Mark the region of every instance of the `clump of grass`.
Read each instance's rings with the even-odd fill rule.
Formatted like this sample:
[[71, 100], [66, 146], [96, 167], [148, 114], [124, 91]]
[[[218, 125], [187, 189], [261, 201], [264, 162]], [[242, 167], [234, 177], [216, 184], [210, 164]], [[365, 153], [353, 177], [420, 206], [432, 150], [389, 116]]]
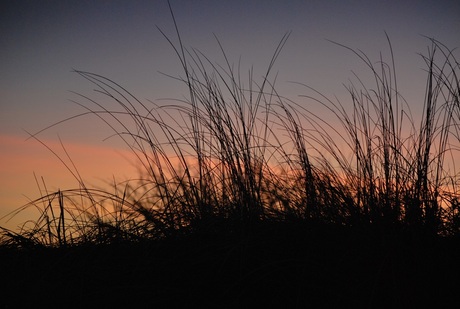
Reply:
[[[357, 84], [351, 83], [347, 88], [351, 101], [351, 106], [331, 100], [307, 86], [317, 96], [304, 96], [321, 104], [334, 114], [342, 125], [342, 129], [333, 127], [321, 120], [320, 115], [313, 115], [305, 108], [295, 103], [291, 103], [302, 119], [293, 120], [292, 115], [288, 123], [292, 126], [299, 155], [305, 167], [302, 179], [312, 179], [311, 172], [303, 143], [307, 143], [318, 157], [315, 164], [328, 180], [315, 183], [324, 187], [320, 190], [305, 189], [314, 199], [318, 193], [324, 192], [329, 195], [339, 188], [342, 205], [334, 208], [347, 208], [353, 222], [359, 221], [374, 224], [400, 224], [415, 229], [422, 229], [430, 233], [446, 232], [452, 227], [446, 217], [458, 195], [458, 175], [455, 169], [455, 157], [458, 153], [459, 138], [458, 131], [459, 83], [458, 74], [459, 64], [449, 49], [434, 39], [430, 39], [432, 44], [426, 56], [422, 55], [427, 65], [427, 84], [422, 118], [418, 128], [411, 115], [409, 106], [399, 92], [391, 43], [388, 39], [392, 58], [388, 64], [382, 58], [375, 64], [363, 53], [339, 44], [359, 57], [372, 73], [374, 77], [374, 85], [370, 87], [356, 75]], [[303, 136], [302, 123], [309, 123], [313, 130], [308, 131], [308, 136]], [[338, 134], [341, 129], [347, 134]], [[346, 145], [345, 150], [337, 145]], [[346, 154], [352, 153], [351, 159]]]
[[[87, 243], [106, 243], [173, 237], [186, 233], [208, 234], [227, 232], [243, 235], [262, 222], [282, 221], [319, 222], [343, 226], [370, 225], [387, 230], [394, 227], [431, 234], [454, 235], [459, 234], [458, 189], [458, 175], [453, 164], [459, 143], [459, 121], [460, 117], [458, 62], [447, 47], [432, 38], [428, 55], [421, 55], [427, 66], [427, 84], [421, 123], [417, 127], [398, 88], [395, 64], [389, 38], [391, 55], [390, 62], [385, 62], [382, 55], [376, 64], [363, 53], [340, 44], [360, 58], [374, 76], [374, 85], [368, 86], [356, 75], [356, 82], [347, 86], [350, 102], [336, 102], [305, 85], [314, 94], [304, 96], [322, 105], [336, 116], [343, 128], [336, 128], [298, 103], [285, 98], [275, 90], [276, 76], [272, 72], [274, 64], [288, 38], [289, 32], [279, 42], [264, 74], [258, 82], [252, 67], [246, 75], [231, 63], [221, 42], [217, 39], [224, 61], [224, 66], [216, 64], [198, 50], [185, 48], [172, 13], [176, 31], [177, 44], [160, 29], [176, 54], [182, 66], [184, 76], [174, 78], [188, 87], [187, 98], [165, 105], [143, 102], [114, 81], [93, 73], [75, 70], [92, 84], [103, 101], [78, 93], [85, 103], [75, 102], [84, 109], [83, 113], [72, 118], [93, 115], [113, 130], [115, 136], [121, 139], [136, 157], [140, 171], [139, 180], [113, 184], [113, 191], [87, 187], [69, 157], [70, 164], [60, 159], [80, 183], [80, 188], [44, 194], [24, 207], [37, 207], [42, 214], [35, 222], [25, 225], [18, 233], [3, 229], [2, 243], [19, 246], [38, 245], [59, 247]], [[114, 106], [100, 102], [112, 101]]]

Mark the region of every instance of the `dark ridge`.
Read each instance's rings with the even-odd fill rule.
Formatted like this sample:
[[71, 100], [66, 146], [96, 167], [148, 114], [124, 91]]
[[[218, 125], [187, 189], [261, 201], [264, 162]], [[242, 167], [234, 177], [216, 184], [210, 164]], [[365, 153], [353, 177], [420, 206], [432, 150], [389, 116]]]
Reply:
[[49, 308], [115, 308], [138, 307], [181, 308], [251, 308], [255, 307], [274, 308], [302, 308], [306, 307], [325, 308], [393, 308], [426, 307], [430, 304], [437, 308], [443, 308], [455, 301], [459, 284], [460, 243], [458, 238], [418, 237], [401, 232], [388, 235], [375, 231], [323, 225], [268, 223], [257, 227], [244, 235], [238, 232], [206, 235], [189, 234], [171, 239], [98, 245], [89, 244], [66, 248], [2, 249], [0, 255], [2, 270], [2, 308], [25, 308], [45, 306]]

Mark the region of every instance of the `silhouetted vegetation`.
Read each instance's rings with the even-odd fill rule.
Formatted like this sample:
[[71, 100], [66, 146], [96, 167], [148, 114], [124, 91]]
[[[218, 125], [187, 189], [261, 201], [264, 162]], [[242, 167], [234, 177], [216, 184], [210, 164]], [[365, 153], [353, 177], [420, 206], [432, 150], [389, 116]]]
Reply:
[[177, 28], [176, 42], [165, 34], [183, 68], [183, 76], [174, 78], [187, 86], [187, 98], [168, 105], [141, 101], [114, 81], [94, 73], [74, 71], [96, 86], [96, 98], [81, 94], [83, 113], [76, 116], [94, 115], [131, 149], [138, 161], [140, 179], [113, 184], [112, 190], [87, 187], [70, 160], [62, 162], [81, 184], [79, 188], [48, 192], [17, 211], [36, 206], [41, 216], [25, 224], [18, 232], [2, 228], [1, 248], [3, 259], [15, 267], [4, 266], [9, 273], [5, 278], [18, 278], [9, 290], [22, 291], [24, 286], [33, 287], [35, 296], [81, 306], [92, 296], [99, 298], [98, 305], [157, 304], [174, 307], [198, 304], [217, 307], [283, 304], [292, 307], [316, 303], [328, 307], [349, 303], [362, 307], [407, 307], [422, 302], [421, 293], [444, 304], [451, 300], [449, 279], [458, 284], [458, 253], [456, 245], [460, 230], [459, 199], [459, 179], [455, 164], [459, 149], [460, 90], [459, 63], [450, 49], [434, 39], [427, 39], [431, 45], [421, 57], [425, 60], [427, 81], [421, 123], [417, 124], [411, 116], [409, 106], [399, 92], [393, 55], [388, 63], [382, 58], [375, 62], [359, 51], [340, 45], [361, 59], [374, 76], [372, 87], [356, 76], [356, 84], [348, 85], [349, 101], [341, 102], [329, 98], [306, 86], [307, 98], [322, 105], [336, 116], [340, 127], [336, 127], [309, 111], [308, 107], [285, 98], [276, 91], [273, 66], [289, 36], [289, 32], [281, 39], [262, 78], [257, 81], [251, 68], [246, 75], [231, 63], [218, 39], [225, 62], [219, 66], [197, 50], [185, 48]]

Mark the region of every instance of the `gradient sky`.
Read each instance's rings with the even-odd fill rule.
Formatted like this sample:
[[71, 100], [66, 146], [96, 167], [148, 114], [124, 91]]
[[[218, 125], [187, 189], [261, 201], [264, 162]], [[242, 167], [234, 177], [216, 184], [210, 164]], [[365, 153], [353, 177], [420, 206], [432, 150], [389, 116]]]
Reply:
[[[182, 98], [186, 93], [182, 85], [158, 72], [162, 72], [176, 76], [181, 73], [179, 64], [171, 48], [155, 26], [159, 27], [173, 39], [174, 29], [166, 0], [134, 1], [22, 1], [14, 0], [0, 3], [0, 149], [0, 218], [31, 199], [38, 198], [39, 192], [33, 176], [43, 177], [49, 189], [76, 187], [76, 182], [55, 156], [37, 141], [27, 140], [28, 132], [34, 133], [58, 121], [82, 112], [82, 108], [70, 101], [78, 98], [70, 90], [91, 96], [93, 86], [71, 70], [76, 69], [101, 74], [119, 83], [143, 101], [165, 98]], [[351, 53], [327, 41], [332, 40], [363, 51], [373, 60], [378, 60], [380, 50], [389, 61], [388, 46], [384, 31], [388, 32], [394, 51], [400, 90], [415, 112], [422, 107], [425, 85], [424, 64], [418, 53], [426, 53], [429, 41], [422, 36], [434, 37], [451, 48], [460, 47], [460, 4], [459, 0], [407, 1], [303, 1], [235, 0], [227, 1], [205, 0], [170, 0], [186, 46], [198, 49], [217, 62], [224, 63], [213, 34], [218, 36], [232, 62], [237, 63], [240, 55], [244, 71], [254, 65], [256, 75], [262, 76], [278, 42], [288, 30], [292, 33], [275, 66], [278, 76], [278, 91], [291, 99], [307, 91], [287, 82], [294, 81], [307, 84], [327, 95], [336, 95], [340, 98], [346, 98], [342, 84], [352, 77], [352, 70], [358, 72], [364, 67]], [[92, 116], [70, 121], [41, 133], [38, 137], [56, 151], [60, 151], [59, 136], [85, 179], [90, 183], [99, 184], [114, 177], [133, 178], [135, 171], [123, 158], [128, 152], [114, 140], [102, 141], [112, 133]], [[9, 222], [0, 219], [0, 225], [11, 228], [28, 216], [24, 215]]]

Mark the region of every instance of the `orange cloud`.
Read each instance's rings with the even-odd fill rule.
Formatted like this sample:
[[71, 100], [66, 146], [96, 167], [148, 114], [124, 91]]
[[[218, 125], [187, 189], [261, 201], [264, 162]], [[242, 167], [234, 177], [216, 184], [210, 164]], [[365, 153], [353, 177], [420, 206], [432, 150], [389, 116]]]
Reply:
[[[29, 200], [38, 198], [41, 194], [35, 180], [34, 172], [42, 186], [41, 176], [50, 192], [59, 189], [79, 188], [78, 181], [66, 167], [52, 152], [39, 142], [35, 140], [26, 140], [18, 136], [0, 135], [0, 218], [28, 202]], [[135, 167], [129, 161], [134, 162], [132, 152], [128, 150], [111, 148], [102, 146], [88, 145], [80, 143], [64, 142], [65, 152], [59, 141], [47, 140], [41, 140], [44, 144], [57, 154], [74, 173], [78, 172], [87, 185], [102, 187], [115, 179], [120, 181], [138, 177]], [[4, 219], [0, 220], [0, 225], [9, 228], [14, 228], [26, 218], [35, 219], [25, 213], [7, 223]], [[71, 159], [67, 157], [66, 150]]]

